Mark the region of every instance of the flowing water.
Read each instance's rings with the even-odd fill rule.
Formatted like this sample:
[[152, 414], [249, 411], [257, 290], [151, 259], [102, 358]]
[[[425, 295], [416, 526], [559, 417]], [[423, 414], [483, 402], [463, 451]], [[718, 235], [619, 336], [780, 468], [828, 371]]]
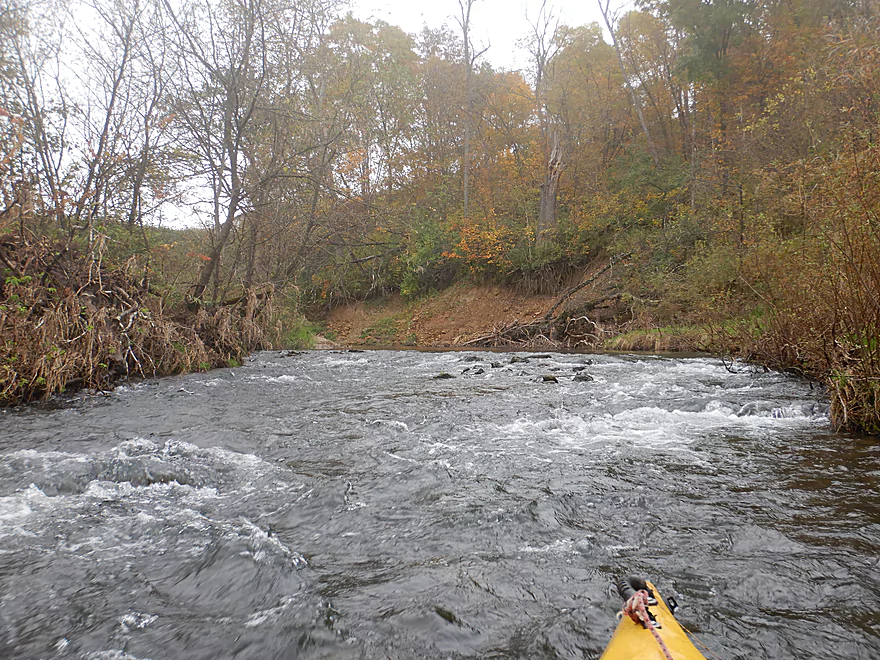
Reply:
[[85, 397], [57, 408], [0, 412], [0, 658], [174, 659], [255, 658], [597, 658], [611, 634], [621, 602], [610, 586], [615, 575], [642, 574], [678, 599], [680, 620], [722, 659], [880, 658], [880, 447], [871, 439], [832, 434], [821, 394], [802, 381], [700, 358], [376, 351], [258, 354], [244, 367], [126, 386], [106, 397]]

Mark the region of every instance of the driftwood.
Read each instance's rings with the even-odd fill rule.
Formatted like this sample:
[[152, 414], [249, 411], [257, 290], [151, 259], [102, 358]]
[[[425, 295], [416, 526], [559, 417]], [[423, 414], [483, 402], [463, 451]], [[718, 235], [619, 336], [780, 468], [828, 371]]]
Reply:
[[560, 343], [571, 345], [594, 345], [601, 342], [603, 332], [599, 326], [585, 314], [606, 303], [619, 301], [621, 297], [619, 293], [604, 296], [572, 310], [565, 310], [559, 314], [555, 314], [560, 307], [576, 293], [595, 282], [617, 264], [629, 257], [631, 252], [613, 256], [605, 266], [581, 283], [565, 291], [544, 316], [536, 320], [522, 323], [517, 319], [499, 328], [493, 328], [492, 332], [469, 340], [462, 346], [527, 346], [539, 344], [546, 346], [559, 347]]
[[[531, 342], [543, 335], [552, 335], [553, 323], [542, 319], [537, 321], [522, 323], [516, 320], [500, 328], [493, 328], [492, 332], [472, 339], [464, 343], [463, 346], [491, 346], [495, 347], [504, 346], [523, 345]], [[554, 343], [550, 338], [544, 337], [548, 343]]]
[[597, 280], [608, 271], [612, 269], [614, 265], [631, 256], [631, 252], [613, 256], [605, 266], [592, 276], [579, 284], [569, 289], [563, 293], [549, 311], [545, 314], [544, 319], [548, 320], [552, 319], [555, 311], [567, 300], [576, 293]]

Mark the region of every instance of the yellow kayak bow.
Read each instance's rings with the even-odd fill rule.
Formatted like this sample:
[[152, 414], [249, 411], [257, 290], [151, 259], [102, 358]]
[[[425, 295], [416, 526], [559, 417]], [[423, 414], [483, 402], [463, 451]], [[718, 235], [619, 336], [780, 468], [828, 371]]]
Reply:
[[674, 600], [670, 599], [671, 609], [662, 598], [652, 583], [637, 577], [630, 577], [618, 582], [618, 589], [625, 603], [620, 621], [600, 660], [706, 660], [674, 617], [673, 612], [676, 606]]

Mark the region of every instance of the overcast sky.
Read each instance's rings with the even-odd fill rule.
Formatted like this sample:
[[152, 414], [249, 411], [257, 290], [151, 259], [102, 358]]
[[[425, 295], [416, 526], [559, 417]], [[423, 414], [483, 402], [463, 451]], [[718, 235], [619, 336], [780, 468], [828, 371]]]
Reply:
[[[516, 47], [516, 42], [531, 30], [526, 15], [534, 22], [541, 5], [541, 0], [476, 0], [471, 17], [473, 39], [475, 46], [491, 46], [484, 56], [497, 68], [518, 69], [526, 66], [526, 56]], [[459, 29], [453, 18], [459, 11], [458, 0], [350, 0], [352, 10], [355, 16], [362, 19], [376, 18], [400, 27], [409, 33], [419, 33], [425, 24], [432, 28], [440, 27], [447, 22], [451, 28]], [[577, 26], [593, 22], [601, 22], [596, 0], [547, 0], [547, 4], [559, 18], [562, 24]]]

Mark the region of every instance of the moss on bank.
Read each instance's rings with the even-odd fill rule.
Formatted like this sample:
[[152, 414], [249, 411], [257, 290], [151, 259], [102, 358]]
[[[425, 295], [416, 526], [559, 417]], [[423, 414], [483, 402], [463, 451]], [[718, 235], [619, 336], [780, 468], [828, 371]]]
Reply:
[[708, 352], [712, 350], [713, 342], [711, 333], [705, 327], [695, 326], [670, 326], [628, 331], [606, 340], [603, 347], [610, 350], [621, 351], [675, 352]]

